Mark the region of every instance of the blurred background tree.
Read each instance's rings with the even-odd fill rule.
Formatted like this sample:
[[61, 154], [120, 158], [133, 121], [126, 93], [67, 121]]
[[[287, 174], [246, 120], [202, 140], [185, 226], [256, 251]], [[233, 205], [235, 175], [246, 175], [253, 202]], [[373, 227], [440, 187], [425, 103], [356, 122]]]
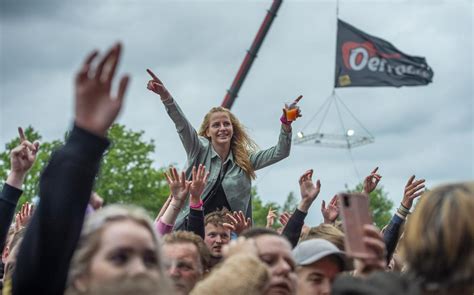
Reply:
[[[164, 177], [165, 168], [154, 168], [151, 157], [155, 147], [153, 140], [147, 142], [142, 137], [143, 131], [137, 132], [126, 129], [124, 125], [114, 124], [109, 131], [110, 147], [106, 152], [97, 178], [94, 190], [108, 203], [115, 203], [134, 204], [145, 208], [152, 216], [156, 215], [169, 194], [168, 186]], [[38, 185], [41, 172], [49, 160], [51, 153], [64, 143], [64, 139], [50, 142], [41, 142], [42, 136], [30, 126], [24, 132], [29, 141], [40, 140], [41, 144], [36, 162], [28, 174], [23, 187], [24, 192], [19, 202], [18, 209], [25, 201], [31, 201], [33, 197], [38, 196]], [[15, 138], [5, 145], [5, 150], [0, 153], [0, 180], [3, 184], [9, 172], [10, 166], [9, 152], [19, 144], [19, 138]]]

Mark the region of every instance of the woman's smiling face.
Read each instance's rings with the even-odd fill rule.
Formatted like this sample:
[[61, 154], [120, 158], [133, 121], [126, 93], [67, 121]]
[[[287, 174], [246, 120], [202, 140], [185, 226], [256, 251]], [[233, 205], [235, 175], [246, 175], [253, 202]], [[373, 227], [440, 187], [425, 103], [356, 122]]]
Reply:
[[228, 145], [229, 147], [233, 136], [233, 127], [232, 123], [228, 114], [224, 112], [216, 112], [211, 114], [209, 121], [209, 125], [206, 134], [211, 140], [211, 141], [214, 146], [219, 145]]

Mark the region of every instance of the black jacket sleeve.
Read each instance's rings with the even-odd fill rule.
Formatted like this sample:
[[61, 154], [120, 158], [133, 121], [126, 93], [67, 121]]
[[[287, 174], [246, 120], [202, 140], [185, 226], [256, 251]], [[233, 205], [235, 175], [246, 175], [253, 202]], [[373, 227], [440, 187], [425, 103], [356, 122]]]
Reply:
[[300, 237], [302, 228], [304, 224], [305, 216], [306, 218], [307, 214], [297, 209], [295, 209], [294, 213], [293, 213], [285, 227], [282, 233], [282, 235], [286, 236], [287, 238], [290, 242], [293, 248], [297, 245]]
[[398, 241], [400, 229], [404, 222], [404, 219], [403, 219], [396, 214], [394, 214], [383, 235], [383, 238], [386, 246], [387, 254], [387, 264], [389, 263], [395, 250], [398, 243]]
[[15, 209], [19, 199], [23, 191], [5, 183], [2, 190], [0, 194], [0, 250], [4, 249], [9, 229], [13, 219], [15, 213]]
[[204, 240], [205, 236], [204, 219], [204, 212], [205, 211], [201, 210], [190, 209], [190, 212], [188, 218], [188, 226], [187, 230], [192, 232], [199, 236]]
[[70, 261], [80, 236], [86, 209], [95, 177], [98, 171], [100, 160], [109, 142], [104, 138], [98, 137], [76, 126], [72, 131], [64, 146], [55, 152], [52, 156], [40, 179], [40, 202], [31, 220], [26, 232], [18, 254], [17, 263], [12, 280], [14, 295], [39, 294], [59, 295], [64, 293]]

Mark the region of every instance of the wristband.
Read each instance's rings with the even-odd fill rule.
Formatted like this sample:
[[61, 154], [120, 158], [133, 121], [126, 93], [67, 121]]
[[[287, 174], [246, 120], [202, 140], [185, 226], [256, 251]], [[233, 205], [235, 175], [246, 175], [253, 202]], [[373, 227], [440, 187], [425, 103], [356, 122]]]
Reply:
[[398, 208], [397, 210], [397, 215], [402, 218], [404, 219], [406, 218], [408, 214], [399, 210]]
[[410, 210], [410, 209], [404, 206], [403, 203], [400, 204], [401, 206], [402, 207], [408, 211]]
[[291, 121], [288, 121], [285, 115], [286, 114], [283, 114], [280, 119], [281, 123], [288, 126], [291, 126]]
[[203, 202], [200, 198], [199, 203], [196, 204], [190, 203], [190, 208], [193, 209], [198, 209], [202, 207], [203, 206]]
[[407, 208], [402, 204], [400, 204], [400, 208], [399, 206], [398, 210], [407, 214], [410, 214], [410, 210]]

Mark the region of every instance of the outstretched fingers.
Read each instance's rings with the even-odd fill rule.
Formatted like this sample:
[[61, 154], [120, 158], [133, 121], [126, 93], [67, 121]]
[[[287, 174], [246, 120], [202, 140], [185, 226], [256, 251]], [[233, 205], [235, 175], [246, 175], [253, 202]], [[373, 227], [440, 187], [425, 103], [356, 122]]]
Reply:
[[76, 77], [77, 82], [78, 81], [81, 81], [89, 78], [89, 72], [91, 68], [91, 66], [94, 60], [98, 55], [99, 52], [97, 50], [93, 50], [86, 58], [81, 68]]
[[112, 51], [111, 55], [106, 64], [106, 68], [103, 70], [105, 70], [103, 74], [102, 80], [110, 86], [111, 86], [113, 78], [115, 74], [117, 66], [119, 62], [122, 49], [121, 43], [117, 43], [112, 49]]
[[118, 90], [116, 98], [114, 101], [120, 106], [122, 105], [128, 85], [130, 80], [130, 76], [126, 75], [122, 77], [120, 81]]

